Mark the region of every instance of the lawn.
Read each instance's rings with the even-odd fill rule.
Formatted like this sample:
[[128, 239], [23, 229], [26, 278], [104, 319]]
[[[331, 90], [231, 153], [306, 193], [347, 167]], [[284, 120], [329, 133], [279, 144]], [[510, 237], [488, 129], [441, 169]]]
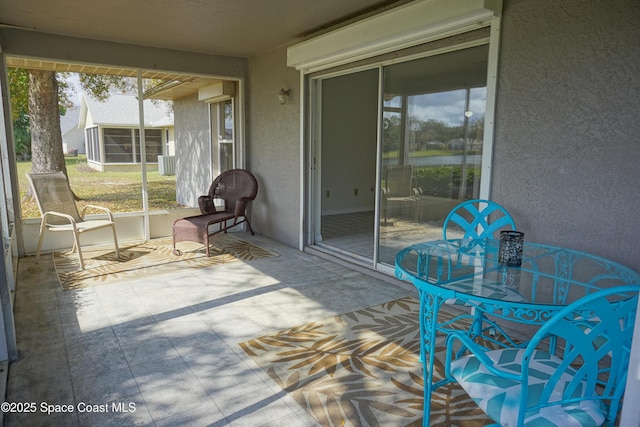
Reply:
[[[81, 199], [78, 203], [80, 209], [85, 204], [92, 204], [106, 207], [115, 212], [137, 212], [142, 211], [142, 177], [141, 172], [99, 172], [88, 167], [84, 156], [66, 158], [66, 166], [72, 190]], [[149, 210], [175, 209], [181, 207], [176, 201], [176, 177], [159, 175], [157, 171], [147, 172], [147, 177], [149, 201]], [[23, 219], [28, 218], [41, 217], [35, 200], [26, 197], [29, 184], [25, 175], [31, 171], [31, 161], [18, 161], [17, 166]]]

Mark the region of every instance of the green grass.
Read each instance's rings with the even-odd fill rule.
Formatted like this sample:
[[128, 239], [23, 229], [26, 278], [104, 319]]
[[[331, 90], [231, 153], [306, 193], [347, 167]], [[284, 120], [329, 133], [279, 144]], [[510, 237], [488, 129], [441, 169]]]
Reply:
[[[137, 212], [142, 211], [142, 172], [99, 172], [88, 167], [85, 156], [65, 158], [71, 188], [80, 199], [78, 203], [80, 210], [84, 204], [91, 204], [106, 207], [115, 212]], [[176, 177], [159, 175], [158, 171], [148, 171], [147, 175], [149, 206], [150, 211], [156, 210], [173, 209], [181, 207], [176, 201]], [[31, 161], [17, 163], [17, 169], [23, 218], [41, 217], [35, 200], [26, 196], [29, 185], [25, 174], [31, 172]]]

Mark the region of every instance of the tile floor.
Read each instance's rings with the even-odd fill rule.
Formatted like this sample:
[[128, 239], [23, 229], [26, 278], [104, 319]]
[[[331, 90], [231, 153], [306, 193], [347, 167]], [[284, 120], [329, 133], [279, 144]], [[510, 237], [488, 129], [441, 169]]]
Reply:
[[[410, 287], [379, 280], [326, 260], [262, 237], [242, 234], [242, 238], [278, 253], [279, 257], [229, 264], [120, 284], [98, 286], [76, 291], [63, 291], [57, 282], [50, 257], [43, 257], [38, 265], [31, 256], [20, 260], [15, 310], [19, 360], [10, 364], [6, 400], [10, 402], [31, 403], [35, 413], [5, 413], [4, 426], [117, 426], [126, 425], [155, 426], [315, 426], [315, 422], [255, 364], [241, 350], [238, 343], [273, 331], [373, 305], [414, 293]], [[71, 405], [74, 413], [64, 413], [65, 405]]]
[[[358, 212], [353, 213], [322, 216], [322, 233], [323, 243], [347, 252], [358, 255], [366, 259], [372, 259], [374, 248], [374, 212]], [[399, 250], [416, 243], [428, 240], [442, 239], [442, 222], [430, 221], [416, 222], [406, 217], [389, 217], [386, 225], [380, 227], [380, 235], [379, 256], [380, 262], [393, 265], [395, 261], [395, 256]]]

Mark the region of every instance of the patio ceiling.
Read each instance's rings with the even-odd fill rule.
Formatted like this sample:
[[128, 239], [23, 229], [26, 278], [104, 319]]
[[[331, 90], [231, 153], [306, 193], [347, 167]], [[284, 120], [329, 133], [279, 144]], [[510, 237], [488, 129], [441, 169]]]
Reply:
[[407, 0], [258, 0], [148, 0], [144, 1], [116, 0], [105, 1], [101, 0], [0, 0], [0, 27], [20, 28], [45, 33], [193, 52], [243, 57], [248, 57], [287, 44], [369, 13], [373, 13], [393, 4], [405, 3]]
[[[96, 1], [58, 0], [0, 0], [0, 28], [16, 28], [43, 33], [200, 53], [247, 57], [295, 42], [362, 17], [407, 2], [407, 0], [328, 0], [316, 1], [282, 0], [255, 1], [249, 0], [148, 0], [141, 2], [126, 0]], [[133, 77], [137, 77], [137, 70], [131, 69], [47, 61], [30, 58], [9, 57], [6, 64], [10, 67]], [[162, 99], [177, 99], [221, 80], [217, 79], [149, 70], [143, 70], [142, 78], [162, 80], [169, 83], [165, 90], [156, 92], [150, 97]]]

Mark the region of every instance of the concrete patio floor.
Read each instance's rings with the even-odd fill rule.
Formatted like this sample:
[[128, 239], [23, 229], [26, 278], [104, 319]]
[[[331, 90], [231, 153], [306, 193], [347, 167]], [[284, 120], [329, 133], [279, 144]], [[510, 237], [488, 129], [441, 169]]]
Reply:
[[[415, 293], [407, 286], [399, 286], [266, 238], [242, 233], [239, 237], [277, 253], [279, 257], [186, 270], [181, 273], [116, 284], [109, 284], [65, 292], [58, 283], [50, 256], [43, 256], [37, 265], [31, 256], [20, 260], [15, 302], [15, 315], [19, 360], [9, 366], [6, 402], [32, 403], [33, 413], [4, 413], [4, 426], [121, 426], [126, 425], [155, 426], [316, 426], [316, 422], [240, 349], [239, 343], [271, 332], [378, 304]], [[60, 412], [72, 408], [72, 413]]]

